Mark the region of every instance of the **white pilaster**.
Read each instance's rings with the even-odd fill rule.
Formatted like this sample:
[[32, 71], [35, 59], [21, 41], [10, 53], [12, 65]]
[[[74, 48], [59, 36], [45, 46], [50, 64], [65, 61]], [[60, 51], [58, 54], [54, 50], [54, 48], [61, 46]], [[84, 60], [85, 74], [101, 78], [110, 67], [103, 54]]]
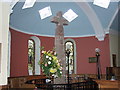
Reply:
[[8, 38], [9, 24], [9, 16], [10, 10], [9, 12], [10, 8], [9, 3], [7, 2], [0, 2], [0, 32], [1, 36], [0, 34], [1, 38], [0, 36], [1, 40], [0, 38], [1, 42], [1, 51], [0, 55], [1, 53], [0, 59], [1, 57], [1, 61], [0, 74], [0, 85], [7, 85], [7, 67], [8, 53]]

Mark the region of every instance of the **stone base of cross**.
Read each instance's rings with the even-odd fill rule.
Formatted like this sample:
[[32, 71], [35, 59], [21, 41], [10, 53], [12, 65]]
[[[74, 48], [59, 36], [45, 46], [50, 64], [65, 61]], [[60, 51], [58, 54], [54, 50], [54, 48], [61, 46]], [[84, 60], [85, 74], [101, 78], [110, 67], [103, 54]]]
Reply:
[[65, 56], [64, 41], [64, 32], [63, 25], [68, 25], [68, 21], [62, 17], [62, 12], [61, 11], [57, 13], [57, 16], [54, 16], [51, 21], [51, 22], [56, 23], [56, 27], [55, 38], [55, 50], [57, 54], [58, 59], [62, 61], [61, 62], [63, 68], [62, 77], [58, 78], [55, 79], [54, 83], [57, 84], [66, 83], [66, 61]]

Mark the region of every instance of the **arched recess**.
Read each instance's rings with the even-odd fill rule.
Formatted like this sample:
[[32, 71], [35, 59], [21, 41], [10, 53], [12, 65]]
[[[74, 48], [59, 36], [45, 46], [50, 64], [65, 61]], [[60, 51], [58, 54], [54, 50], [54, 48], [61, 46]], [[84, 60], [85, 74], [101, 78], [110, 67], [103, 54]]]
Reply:
[[69, 41], [73, 43], [74, 53], [74, 74], [77, 74], [77, 63], [76, 59], [77, 61], [76, 56], [76, 44], [74, 40], [72, 39], [65, 39], [64, 44], [65, 46], [65, 43]]
[[75, 3], [76, 1], [76, 3], [84, 12], [88, 18], [92, 25], [94, 29], [96, 36], [96, 37], [99, 41], [103, 41], [105, 37], [105, 32], [102, 26], [100, 21], [95, 12], [86, 1], [86, 0], [81, 1], [83, 2], [77, 2], [77, 0], [74, 0]]
[[35, 44], [35, 75], [40, 75], [40, 65], [38, 63], [40, 59], [40, 39], [38, 37], [34, 36], [33, 36], [29, 38], [33, 40], [34, 40]]
[[8, 60], [7, 65], [8, 63], [7, 68], [7, 77], [10, 77], [10, 60], [11, 52], [10, 54], [11, 50], [11, 32], [9, 30], [8, 35]]

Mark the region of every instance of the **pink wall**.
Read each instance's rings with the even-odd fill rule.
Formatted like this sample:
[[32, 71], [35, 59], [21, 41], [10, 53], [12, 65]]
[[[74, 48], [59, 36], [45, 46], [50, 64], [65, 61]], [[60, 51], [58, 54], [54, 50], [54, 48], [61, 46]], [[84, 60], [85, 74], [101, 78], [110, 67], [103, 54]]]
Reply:
[[[28, 66], [27, 68], [28, 62], [28, 41], [32, 35], [27, 34], [23, 33], [10, 29], [11, 35], [11, 62], [10, 71], [10, 75], [11, 77], [18, 76], [24, 76], [28, 75], [28, 69], [27, 71]], [[38, 36], [36, 37], [40, 38], [41, 44], [41, 46], [44, 46], [46, 50], [52, 50], [53, 48], [54, 42], [54, 38], [52, 37], [46, 37]]]
[[[101, 55], [100, 57], [102, 72], [105, 73], [105, 68], [108, 66], [110, 66], [110, 59], [109, 42], [109, 35], [106, 35], [106, 37], [104, 41], [99, 41], [94, 37], [75, 38], [70, 38], [73, 39], [74, 39], [76, 43], [77, 55], [77, 73], [92, 73], [96, 73], [96, 64], [94, 63], [89, 63], [88, 61], [88, 57], [94, 57], [95, 55], [95, 48], [97, 47], [101, 49], [100, 55]], [[32, 35], [26, 34], [10, 29], [11, 33], [11, 77], [18, 76], [24, 76], [28, 75], [27, 65], [28, 61], [27, 62], [28, 58], [27, 50], [28, 42], [28, 38], [29, 40]], [[52, 37], [37, 36], [39, 39], [40, 37], [41, 45], [42, 46], [46, 47], [45, 48], [45, 50], [52, 50], [52, 49], [54, 46], [54, 38]]]
[[106, 35], [106, 37], [104, 41], [98, 41], [95, 37], [91, 36], [92, 37], [75, 38], [74, 39], [76, 43], [77, 59], [77, 73], [83, 73], [84, 75], [84, 73], [88, 74], [86, 73], [96, 74], [96, 64], [94, 63], [89, 63], [88, 58], [91, 57], [95, 57], [95, 48], [99, 48], [101, 50], [100, 53], [100, 61], [101, 65], [102, 73], [105, 73], [105, 68], [109, 66], [110, 66], [110, 57], [109, 42], [109, 35]]
[[28, 61], [27, 52], [27, 41], [29, 37], [28, 35], [20, 33], [16, 31], [12, 30], [10, 30], [11, 32], [11, 64], [10, 71], [11, 73], [9, 74], [13, 77], [14, 76], [24, 76], [28, 74], [27, 69], [27, 59]]

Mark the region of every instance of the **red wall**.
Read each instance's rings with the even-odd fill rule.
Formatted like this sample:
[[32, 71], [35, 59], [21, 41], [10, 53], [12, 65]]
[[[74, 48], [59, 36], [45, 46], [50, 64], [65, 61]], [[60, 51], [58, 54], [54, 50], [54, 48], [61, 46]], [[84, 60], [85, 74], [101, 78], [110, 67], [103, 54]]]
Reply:
[[[94, 63], [89, 63], [88, 61], [88, 57], [94, 57], [95, 55], [95, 49], [96, 47], [100, 48], [101, 52], [100, 53], [100, 59], [102, 71], [102, 73], [105, 73], [105, 68], [108, 66], [110, 66], [110, 58], [109, 41], [109, 35], [106, 35], [106, 37], [104, 41], [98, 41], [95, 37], [91, 36], [93, 37], [73, 38], [70, 39], [74, 39], [76, 43], [77, 65], [77, 73], [91, 73], [96, 73], [96, 64]], [[28, 75], [27, 65], [28, 61], [28, 56], [27, 52], [28, 41], [32, 35], [27, 34], [23, 33], [10, 29], [11, 33], [11, 77], [18, 76], [24, 76]], [[54, 46], [54, 38], [52, 37], [37, 36], [39, 39], [40, 37], [41, 45], [42, 46], [44, 46], [46, 50], [52, 50], [52, 49]]]
[[105, 68], [109, 66], [110, 66], [110, 57], [109, 42], [109, 35], [106, 35], [106, 37], [104, 41], [99, 41], [94, 37], [93, 36], [91, 37], [75, 38], [74, 39], [76, 43], [77, 59], [77, 73], [83, 73], [84, 75], [84, 73], [88, 74], [86, 73], [91, 74], [89, 73], [94, 74], [96, 74], [96, 64], [94, 63], [89, 63], [88, 58], [91, 57], [95, 57], [95, 48], [99, 48], [101, 50], [100, 53], [100, 60], [102, 73], [105, 73]]

